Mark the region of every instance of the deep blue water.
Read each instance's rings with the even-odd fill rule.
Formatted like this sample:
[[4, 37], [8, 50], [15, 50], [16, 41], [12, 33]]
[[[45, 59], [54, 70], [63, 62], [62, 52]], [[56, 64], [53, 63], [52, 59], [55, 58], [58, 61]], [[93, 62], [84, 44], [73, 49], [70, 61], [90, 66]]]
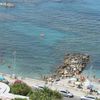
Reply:
[[[100, 79], [100, 0], [61, 0], [61, 2], [56, 2], [56, 0], [10, 0], [17, 6], [14, 8], [8, 8], [0, 7], [0, 72], [12, 73], [16, 73], [18, 75], [37, 78], [41, 76], [42, 75], [49, 74], [53, 72], [57, 66], [63, 62], [63, 58], [66, 53], [78, 52], [83, 53], [87, 53], [92, 56], [91, 57], [91, 64], [89, 64], [93, 66], [93, 73], [97, 75]], [[16, 51], [16, 57], [14, 57], [14, 51]], [[13, 66], [11, 67], [13, 68], [8, 68], [9, 65]], [[89, 66], [86, 71], [89, 72]], [[13, 58], [17, 58], [15, 62]], [[0, 0], [1, 3], [2, 0]]]

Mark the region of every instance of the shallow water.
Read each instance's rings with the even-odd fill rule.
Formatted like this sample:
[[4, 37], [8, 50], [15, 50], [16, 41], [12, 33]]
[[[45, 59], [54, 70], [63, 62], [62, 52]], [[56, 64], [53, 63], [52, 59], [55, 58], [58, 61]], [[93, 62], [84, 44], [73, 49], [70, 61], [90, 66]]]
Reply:
[[[12, 2], [16, 3], [16, 8], [5, 8], [1, 7], [0, 10], [0, 61], [1, 65], [0, 70], [2, 72], [11, 73], [15, 73], [18, 75], [26, 76], [36, 78], [40, 77], [42, 75], [49, 74], [53, 72], [57, 66], [63, 62], [63, 58], [66, 53], [76, 52], [87, 53], [92, 56], [91, 57], [91, 64], [89, 64], [93, 66], [93, 71], [100, 79], [100, 24], [100, 0], [63, 0], [60, 2], [56, 2], [56, 0], [13, 0]], [[86, 69], [87, 73], [90, 72], [89, 67]], [[16, 57], [14, 57], [14, 51], [16, 51]], [[9, 69], [8, 67], [9, 65], [13, 66]]]

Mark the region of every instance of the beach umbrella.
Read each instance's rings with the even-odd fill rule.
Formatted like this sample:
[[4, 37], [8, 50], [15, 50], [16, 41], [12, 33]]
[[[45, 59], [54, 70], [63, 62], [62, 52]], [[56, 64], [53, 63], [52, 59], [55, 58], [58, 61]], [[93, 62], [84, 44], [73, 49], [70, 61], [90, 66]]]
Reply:
[[2, 81], [6, 79], [2, 76], [0, 76], [0, 81]]
[[18, 83], [22, 83], [22, 81], [20, 80], [15, 80], [14, 84]]
[[87, 79], [84, 83], [84, 86], [88, 89], [92, 89], [94, 87], [93, 83], [92, 83], [88, 80]]
[[88, 81], [87, 79], [84, 83], [84, 86], [88, 86], [90, 83], [89, 79]]
[[93, 89], [94, 88], [93, 84], [89, 84], [87, 87], [87, 89]]
[[77, 81], [77, 78], [71, 77], [73, 78], [68, 79], [71, 81]]
[[80, 85], [82, 83], [80, 82], [75, 82], [76, 85]]

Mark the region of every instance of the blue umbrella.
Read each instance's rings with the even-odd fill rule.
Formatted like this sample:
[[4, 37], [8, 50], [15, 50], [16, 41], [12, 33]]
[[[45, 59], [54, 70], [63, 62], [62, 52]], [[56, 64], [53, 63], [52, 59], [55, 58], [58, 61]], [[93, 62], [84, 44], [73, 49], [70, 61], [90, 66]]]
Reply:
[[0, 81], [2, 81], [6, 79], [2, 76], [0, 76]]
[[94, 86], [91, 84], [90, 84], [86, 87], [89, 89], [93, 89]]

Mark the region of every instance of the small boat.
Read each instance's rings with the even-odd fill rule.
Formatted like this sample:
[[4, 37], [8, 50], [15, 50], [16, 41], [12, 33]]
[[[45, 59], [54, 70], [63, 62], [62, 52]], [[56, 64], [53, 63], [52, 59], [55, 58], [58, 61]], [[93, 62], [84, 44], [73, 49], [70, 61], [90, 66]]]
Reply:
[[11, 8], [15, 7], [15, 4], [7, 2], [3, 2], [5, 3], [0, 3], [0, 7], [1, 6], [8, 8], [8, 7]]

